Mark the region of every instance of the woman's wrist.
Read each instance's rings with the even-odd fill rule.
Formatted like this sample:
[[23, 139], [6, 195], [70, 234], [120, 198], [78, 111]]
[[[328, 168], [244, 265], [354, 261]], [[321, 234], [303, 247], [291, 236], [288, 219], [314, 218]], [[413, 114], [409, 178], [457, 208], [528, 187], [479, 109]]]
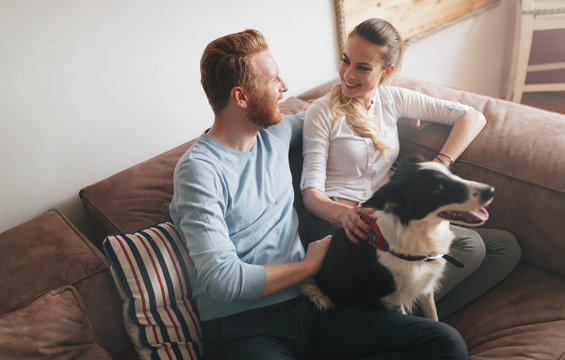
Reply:
[[446, 165], [447, 166], [452, 166], [455, 162], [455, 160], [453, 158], [446, 154], [439, 152], [435, 157], [438, 161]]

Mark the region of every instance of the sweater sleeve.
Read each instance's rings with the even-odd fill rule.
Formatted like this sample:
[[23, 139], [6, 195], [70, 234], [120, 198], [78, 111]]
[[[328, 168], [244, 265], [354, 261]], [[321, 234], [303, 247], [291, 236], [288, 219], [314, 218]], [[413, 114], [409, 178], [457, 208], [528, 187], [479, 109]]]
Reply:
[[302, 142], [303, 132], [304, 121], [306, 114], [305, 112], [299, 112], [301, 113], [290, 115], [282, 114], [283, 121], [286, 121], [288, 123], [291, 130], [291, 139], [290, 146], [298, 145]]
[[175, 171], [174, 196], [171, 205], [171, 217], [187, 246], [194, 268], [196, 278], [206, 293], [217, 301], [228, 303], [238, 300], [252, 300], [260, 297], [264, 288], [266, 280], [266, 273], [263, 266], [244, 263], [237, 255], [235, 246], [230, 239], [227, 225], [224, 219], [227, 201], [230, 197], [227, 188], [222, 182], [222, 178], [213, 165], [205, 161], [196, 159], [187, 159], [178, 165]]

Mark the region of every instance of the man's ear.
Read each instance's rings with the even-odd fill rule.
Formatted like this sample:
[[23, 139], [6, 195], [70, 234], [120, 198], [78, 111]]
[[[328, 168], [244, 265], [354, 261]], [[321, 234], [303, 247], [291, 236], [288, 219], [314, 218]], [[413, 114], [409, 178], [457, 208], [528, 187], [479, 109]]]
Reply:
[[235, 104], [240, 107], [244, 109], [247, 108], [248, 102], [248, 97], [245, 90], [241, 87], [240, 86], [236, 86], [231, 89], [230, 93], [230, 97]]

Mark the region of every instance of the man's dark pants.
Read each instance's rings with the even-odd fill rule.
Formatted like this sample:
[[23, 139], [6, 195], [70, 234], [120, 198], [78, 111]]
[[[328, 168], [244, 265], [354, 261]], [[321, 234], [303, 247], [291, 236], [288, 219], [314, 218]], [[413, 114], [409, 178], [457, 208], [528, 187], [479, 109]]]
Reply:
[[448, 325], [420, 317], [403, 315], [399, 313], [376, 309], [361, 309], [357, 308], [337, 309], [324, 312], [317, 311], [307, 299], [300, 297], [283, 303], [249, 311], [219, 319], [202, 322], [204, 343], [204, 354], [207, 360], [236, 360], [315, 359], [326, 360], [337, 359], [342, 360], [365, 359], [428, 359], [439, 360], [443, 359], [460, 360], [467, 359], [467, 349], [463, 339], [457, 331]]

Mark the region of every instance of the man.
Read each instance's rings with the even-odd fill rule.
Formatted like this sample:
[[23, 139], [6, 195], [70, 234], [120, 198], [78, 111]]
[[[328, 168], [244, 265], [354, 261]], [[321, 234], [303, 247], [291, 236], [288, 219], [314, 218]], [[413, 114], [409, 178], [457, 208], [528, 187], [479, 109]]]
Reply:
[[298, 219], [293, 207], [292, 179], [288, 162], [288, 151], [291, 145], [301, 141], [303, 115], [281, 116], [278, 104], [287, 88], [263, 37], [257, 30], [247, 30], [216, 39], [206, 47], [201, 60], [202, 84], [215, 115], [214, 122], [209, 131], [200, 137], [179, 161], [174, 173], [174, 194], [170, 209], [172, 218], [188, 248], [193, 265], [190, 269], [193, 293], [202, 323], [205, 355], [207, 359], [346, 359], [387, 357], [404, 358], [459, 359], [466, 357], [466, 348], [458, 333], [446, 325], [424, 319], [371, 309], [342, 309], [319, 313], [300, 293], [296, 284], [318, 272], [330, 242], [330, 237], [311, 242], [305, 254], [298, 233]]

